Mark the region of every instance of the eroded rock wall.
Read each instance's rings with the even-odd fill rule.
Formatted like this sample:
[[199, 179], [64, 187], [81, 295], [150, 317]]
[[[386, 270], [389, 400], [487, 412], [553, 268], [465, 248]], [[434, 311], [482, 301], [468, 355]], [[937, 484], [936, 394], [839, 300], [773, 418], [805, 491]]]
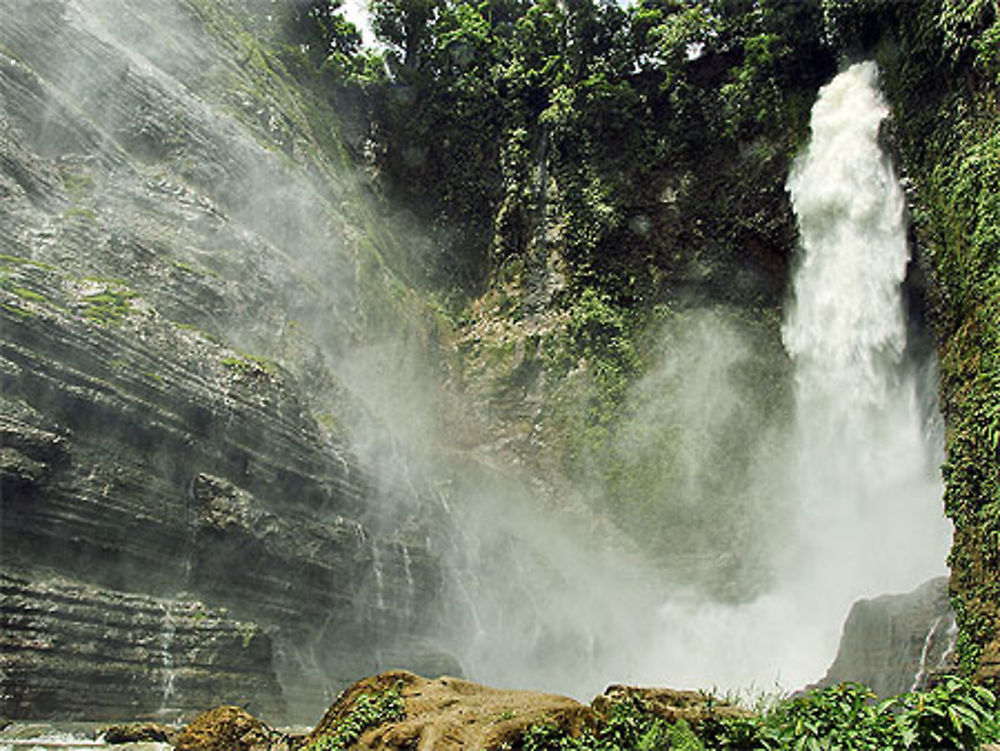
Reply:
[[954, 669], [955, 618], [949, 603], [947, 577], [940, 577], [929, 581], [911, 592], [903, 594], [890, 594], [858, 601], [852, 608], [845, 623], [836, 659], [825, 676], [817, 685], [823, 687], [845, 682], [863, 683], [884, 698], [927, 687], [943, 671]]
[[[439, 564], [427, 545], [430, 516], [417, 488], [385, 478], [349, 448], [348, 427], [365, 409], [336, 375], [364, 334], [363, 295], [378, 295], [378, 286], [365, 286], [365, 268], [386, 276], [371, 248], [361, 251], [349, 216], [354, 186], [318, 145], [300, 95], [281, 85], [276, 62], [245, 33], [250, 17], [225, 3], [3, 0], [0, 36], [0, 280], [0, 563], [26, 592], [44, 592], [55, 576], [96, 588], [85, 606], [96, 612], [109, 603], [132, 602], [119, 611], [121, 643], [155, 643], [164, 624], [128, 592], [163, 601], [193, 598], [273, 637], [273, 666], [260, 654], [254, 670], [277, 673], [285, 696], [262, 679], [253, 692], [271, 711], [286, 704], [295, 718], [312, 719], [334, 692], [358, 677], [393, 664], [452, 664], [431, 645], [428, 621], [439, 587]], [[23, 716], [77, 706], [79, 685], [102, 675], [101, 657], [73, 663], [71, 681], [36, 686], [66, 656], [18, 649], [5, 654], [5, 713]], [[105, 682], [93, 710], [109, 718], [152, 713], [161, 705], [157, 687], [136, 691], [136, 680]], [[219, 687], [232, 684], [231, 666], [208, 661], [195, 680], [175, 683], [175, 702], [184, 708], [204, 703], [213, 672]], [[59, 636], [65, 617], [32, 620], [39, 640]], [[192, 649], [207, 634], [191, 630]]]

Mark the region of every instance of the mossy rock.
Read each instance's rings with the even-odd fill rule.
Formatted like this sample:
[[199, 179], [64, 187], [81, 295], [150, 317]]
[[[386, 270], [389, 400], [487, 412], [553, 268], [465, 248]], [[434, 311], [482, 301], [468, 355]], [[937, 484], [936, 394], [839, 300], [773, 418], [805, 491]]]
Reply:
[[272, 739], [273, 732], [260, 721], [245, 711], [235, 706], [221, 706], [201, 714], [181, 731], [174, 742], [175, 751], [251, 751], [251, 749], [265, 749], [269, 747]]
[[114, 744], [153, 742], [171, 743], [177, 733], [176, 729], [152, 722], [138, 722], [132, 723], [110, 725], [101, 729], [100, 734], [103, 738], [105, 743]]

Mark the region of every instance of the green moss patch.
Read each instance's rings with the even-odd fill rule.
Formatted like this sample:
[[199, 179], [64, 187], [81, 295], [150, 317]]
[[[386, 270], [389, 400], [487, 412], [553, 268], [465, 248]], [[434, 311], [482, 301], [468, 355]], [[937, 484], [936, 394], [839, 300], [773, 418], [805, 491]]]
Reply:
[[132, 313], [132, 301], [139, 295], [129, 290], [106, 288], [102, 291], [83, 296], [80, 301], [83, 317], [88, 320], [96, 322], [102, 325], [114, 325], [119, 324]]

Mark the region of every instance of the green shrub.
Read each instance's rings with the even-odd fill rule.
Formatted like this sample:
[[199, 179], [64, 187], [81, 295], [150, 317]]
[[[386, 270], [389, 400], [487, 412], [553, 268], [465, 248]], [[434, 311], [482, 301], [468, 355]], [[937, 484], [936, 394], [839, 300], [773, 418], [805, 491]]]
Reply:
[[909, 693], [881, 701], [865, 686], [848, 683], [810, 692], [803, 696], [780, 702], [757, 716], [721, 720], [707, 740], [710, 747], [744, 749], [836, 749], [865, 751], [873, 749], [971, 749], [998, 738], [997, 700], [989, 690], [958, 677], [951, 677], [930, 691]]
[[[639, 700], [613, 704], [610, 717], [595, 730], [587, 729], [576, 738], [551, 725], [534, 726], [523, 738], [523, 751], [623, 751], [627, 749], [639, 751], [659, 751], [671, 748], [672, 727], [662, 719], [648, 712]], [[689, 745], [681, 748], [700, 748]], [[684, 734], [681, 729], [678, 739]]]
[[523, 751], [655, 751], [659, 749], [682, 749], [692, 751], [707, 749], [823, 750], [832, 749], [867, 751], [874, 749], [977, 749], [983, 744], [1000, 740], [1000, 720], [997, 716], [998, 703], [992, 691], [961, 678], [951, 677], [929, 691], [908, 693], [881, 701], [864, 685], [846, 683], [775, 702], [756, 714], [707, 717], [695, 730], [683, 720], [671, 724], [648, 711], [638, 700], [615, 705], [607, 721], [574, 737], [553, 726], [535, 726], [523, 738]]

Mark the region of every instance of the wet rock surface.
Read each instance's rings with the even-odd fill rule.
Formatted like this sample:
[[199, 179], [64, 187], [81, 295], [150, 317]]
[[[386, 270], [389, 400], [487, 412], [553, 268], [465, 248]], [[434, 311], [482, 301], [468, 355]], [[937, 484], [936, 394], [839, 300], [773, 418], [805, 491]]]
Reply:
[[852, 608], [846, 620], [836, 659], [817, 686], [824, 687], [847, 681], [863, 683], [883, 697], [926, 688], [940, 675], [954, 669], [955, 617], [950, 604], [947, 577], [939, 577], [929, 581], [909, 593], [885, 595], [858, 601]]

